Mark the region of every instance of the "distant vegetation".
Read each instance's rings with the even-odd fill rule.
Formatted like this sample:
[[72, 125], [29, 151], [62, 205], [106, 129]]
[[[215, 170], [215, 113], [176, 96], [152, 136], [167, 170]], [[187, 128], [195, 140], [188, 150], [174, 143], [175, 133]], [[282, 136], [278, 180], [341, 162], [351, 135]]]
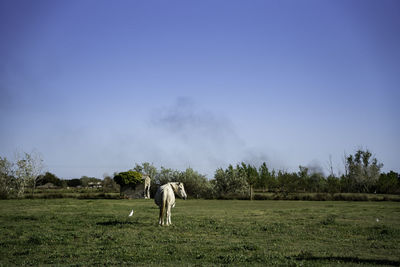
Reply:
[[[152, 180], [151, 195], [153, 196], [159, 185], [174, 181], [183, 182], [188, 196], [192, 198], [247, 199], [293, 199], [316, 200], [331, 200], [348, 198], [349, 193], [390, 194], [400, 194], [400, 175], [393, 171], [386, 173], [380, 172], [383, 164], [373, 157], [371, 152], [367, 150], [357, 150], [354, 155], [346, 156], [344, 162], [344, 172], [341, 176], [334, 174], [330, 164], [330, 173], [326, 176], [321, 170], [300, 166], [298, 172], [289, 172], [280, 170], [270, 169], [265, 162], [259, 166], [242, 163], [234, 165], [229, 165], [226, 169], [220, 168], [216, 170], [213, 179], [208, 180], [205, 175], [199, 173], [191, 168], [181, 171], [162, 167], [158, 169], [150, 163], [135, 164], [134, 168], [125, 172], [115, 173], [113, 177], [108, 176], [103, 179], [92, 177], [83, 176], [79, 178], [68, 180], [59, 179], [55, 174], [48, 172], [41, 174], [41, 168], [42, 160], [38, 156], [26, 153], [15, 162], [11, 162], [6, 158], [0, 157], [0, 198], [33, 197], [35, 193], [50, 190], [63, 189], [62, 193], [68, 193], [67, 189], [84, 189], [94, 197], [93, 193], [98, 192], [97, 196], [111, 196], [104, 193], [118, 193], [120, 185], [134, 185], [140, 182], [142, 174], [150, 175]], [[367, 196], [367, 200], [372, 198]]]

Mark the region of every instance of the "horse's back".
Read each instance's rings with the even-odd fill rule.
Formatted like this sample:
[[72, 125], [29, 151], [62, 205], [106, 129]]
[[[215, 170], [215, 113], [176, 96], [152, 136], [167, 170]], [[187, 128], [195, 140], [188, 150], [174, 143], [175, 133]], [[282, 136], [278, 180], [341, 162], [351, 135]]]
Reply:
[[151, 181], [151, 180], [150, 176], [146, 175], [145, 177], [144, 175], [144, 184], [146, 185], [150, 185]]
[[174, 205], [175, 203], [175, 197], [174, 193], [170, 187], [169, 184], [165, 184], [165, 185], [160, 186], [157, 191], [154, 198], [155, 202], [156, 205], [161, 206], [164, 200], [165, 201], [171, 203], [171, 205]]
[[165, 188], [167, 184], [163, 185], [158, 188], [154, 198], [155, 202], [156, 205], [161, 206], [163, 197], [164, 197], [164, 194]]

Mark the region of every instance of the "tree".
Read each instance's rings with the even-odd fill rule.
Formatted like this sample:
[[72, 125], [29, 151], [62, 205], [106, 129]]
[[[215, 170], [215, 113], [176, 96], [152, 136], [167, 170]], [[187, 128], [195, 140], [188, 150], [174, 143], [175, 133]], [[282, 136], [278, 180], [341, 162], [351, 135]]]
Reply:
[[187, 195], [192, 197], [194, 198], [205, 197], [209, 197], [212, 193], [210, 190], [209, 184], [207, 178], [203, 175], [199, 173], [191, 168], [188, 168], [184, 171], [177, 172], [177, 176], [173, 179], [178, 182], [182, 182], [184, 184]]
[[276, 171], [273, 169], [270, 174], [270, 176], [268, 180], [267, 185], [269, 191], [274, 190], [275, 190], [277, 186]]
[[139, 163], [135, 163], [135, 168], [134, 166], [133, 171], [135, 171], [141, 173], [142, 173], [143, 169], [143, 166], [138, 164]]
[[263, 162], [259, 169], [259, 174], [258, 181], [256, 185], [258, 188], [262, 188], [264, 190], [270, 190], [270, 189], [275, 187], [275, 178], [269, 170], [265, 162]]
[[38, 178], [38, 182], [37, 185], [44, 185], [48, 183], [51, 183], [56, 186], [62, 186], [62, 182], [55, 174], [48, 172], [46, 172], [43, 176], [42, 174], [39, 180]]
[[[153, 164], [146, 162], [140, 164], [136, 163], [135, 162], [135, 166], [132, 170], [140, 173], [143, 175], [149, 175], [151, 180], [150, 193], [150, 195], [154, 195], [159, 186], [168, 182], [171, 182], [173, 179], [170, 177], [166, 178], [165, 176], [161, 178], [159, 177], [161, 174]], [[170, 169], [166, 169], [162, 167], [161, 168], [161, 173], [162, 171], [164, 175], [165, 174], [165, 170], [167, 170], [167, 172], [173, 173], [174, 171]], [[162, 181], [159, 180], [161, 179]]]
[[215, 172], [214, 176], [214, 180], [215, 188], [219, 196], [224, 195], [228, 192], [229, 186], [229, 184], [226, 172], [221, 168], [218, 168]]
[[135, 167], [131, 170], [144, 174], [142, 175], [148, 175], [152, 178], [154, 178], [157, 174], [157, 168], [152, 164], [148, 162], [144, 162], [141, 164], [135, 163]]
[[241, 197], [245, 196], [248, 191], [248, 185], [246, 181], [246, 175], [245, 173], [238, 164], [235, 169], [232, 165], [229, 165], [227, 169], [223, 170], [222, 168], [217, 169], [214, 176], [215, 182], [214, 181], [215, 187], [216, 192], [219, 197], [223, 197], [230, 194]]
[[13, 164], [7, 160], [7, 158], [0, 157], [0, 198], [7, 198], [11, 195], [14, 188], [15, 179], [14, 176]]
[[301, 187], [302, 187], [303, 191], [312, 191], [312, 187], [311, 185], [309, 173], [309, 169], [306, 167], [300, 165], [299, 168], [298, 176], [300, 180], [299, 182]]
[[229, 165], [227, 171], [226, 169], [226, 173], [228, 176], [229, 188], [229, 192], [239, 196], [240, 197], [244, 197], [246, 196], [249, 189], [248, 182], [247, 184], [246, 178], [246, 174], [245, 169], [244, 171], [238, 163], [234, 169], [232, 165]]
[[332, 155], [329, 155], [329, 156], [328, 160], [326, 164], [328, 172], [329, 172], [329, 176], [333, 176], [332, 177], [334, 176], [333, 165], [332, 159]]
[[42, 177], [41, 172], [43, 168], [43, 161], [39, 153], [34, 151], [30, 153], [23, 153], [22, 157], [18, 153], [17, 158], [15, 163], [9, 161], [5, 158], [0, 157], [0, 194], [4, 197], [9, 197], [13, 192], [19, 197], [23, 197], [23, 196], [27, 188], [32, 188], [32, 195], [38, 182]]
[[136, 185], [142, 182], [142, 174], [139, 172], [130, 170], [130, 171], [125, 172], [121, 172], [114, 176], [114, 181], [122, 187], [123, 186], [129, 186], [134, 188]]
[[247, 166], [243, 161], [241, 164], [242, 165], [240, 169], [241, 170], [242, 170], [245, 176], [245, 178], [249, 186], [249, 194], [250, 200], [253, 200], [253, 188], [256, 183], [258, 179], [258, 172], [256, 167], [252, 165], [248, 164]]
[[329, 175], [327, 178], [326, 183], [327, 181], [327, 191], [332, 195], [339, 192], [340, 190], [340, 180], [336, 177], [333, 175]]
[[372, 154], [369, 150], [364, 151], [360, 149], [353, 155], [348, 156], [346, 161], [348, 172], [348, 177], [351, 183], [352, 189], [358, 192], [370, 192], [375, 185], [379, 178], [380, 170], [383, 166], [383, 164], [379, 163], [376, 158], [372, 158]]
[[109, 176], [106, 176], [103, 181], [103, 191], [108, 193], [111, 192], [119, 192], [120, 188], [118, 184]]
[[154, 179], [154, 178], [157, 174], [157, 169], [154, 165], [147, 162], [143, 162], [145, 163], [142, 163], [143, 169], [143, 174], [144, 174], [151, 176], [149, 177]]
[[377, 184], [377, 191], [380, 193], [400, 193], [400, 175], [395, 172], [391, 171], [388, 173], [382, 173], [379, 178]]
[[160, 172], [156, 175], [155, 176], [153, 180], [152, 178], [152, 182], [154, 179], [154, 183], [159, 186], [175, 180], [178, 175], [177, 171], [171, 170], [173, 169], [167, 168], [161, 167], [161, 168]]
[[32, 193], [33, 195], [36, 185], [41, 178], [40, 174], [43, 168], [43, 161], [41, 157], [37, 152], [28, 153], [24, 152], [22, 157], [18, 155], [18, 159], [16, 163], [17, 168], [15, 173], [17, 192], [18, 197], [22, 197], [24, 193], [26, 188], [30, 186], [32, 189]]
[[297, 173], [291, 173], [284, 171], [279, 171], [277, 177], [278, 192], [282, 194], [285, 197], [290, 193], [296, 192], [299, 189], [300, 185], [300, 180]]
[[75, 178], [73, 179], [67, 180], [66, 183], [67, 181], [67, 186], [72, 187], [77, 187], [82, 185], [82, 183], [80, 179]]

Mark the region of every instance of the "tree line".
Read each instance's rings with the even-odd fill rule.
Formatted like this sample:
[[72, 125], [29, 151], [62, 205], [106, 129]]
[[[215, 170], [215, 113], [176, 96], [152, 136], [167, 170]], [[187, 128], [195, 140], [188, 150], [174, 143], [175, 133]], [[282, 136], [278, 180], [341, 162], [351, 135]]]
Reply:
[[369, 193], [392, 194], [400, 194], [400, 175], [393, 171], [386, 173], [380, 172], [383, 165], [367, 150], [358, 150], [354, 155], [350, 155], [345, 158], [345, 173], [339, 176], [334, 174], [331, 167], [329, 175], [326, 176], [322, 171], [308, 168], [304, 166], [299, 166], [298, 172], [289, 172], [280, 170], [270, 169], [265, 162], [258, 166], [256, 166], [242, 162], [234, 166], [230, 165], [226, 168], [219, 168], [215, 171], [214, 178], [209, 180], [204, 176], [191, 168], [181, 171], [162, 167], [159, 170], [150, 163], [137, 164], [131, 171], [148, 174], [152, 179], [152, 193], [154, 193], [158, 186], [172, 181], [183, 182], [188, 195], [195, 198], [248, 198], [253, 199], [254, 191], [260, 192], [270, 192], [284, 196], [290, 193], [327, 193], [331, 194], [340, 193]]
[[252, 188], [256, 188], [265, 192], [272, 192], [282, 194], [305, 192], [312, 193], [371, 193], [394, 194], [400, 194], [400, 175], [393, 171], [386, 173], [381, 173], [382, 163], [379, 163], [377, 159], [373, 157], [371, 152], [367, 150], [358, 150], [354, 155], [350, 155], [345, 158], [345, 173], [339, 176], [333, 174], [332, 167], [329, 175], [325, 176], [322, 171], [316, 171], [300, 165], [298, 172], [291, 172], [270, 170], [265, 162], [258, 167], [242, 163], [235, 166], [230, 165], [225, 169], [220, 168], [216, 171], [213, 182], [219, 195], [239, 194], [244, 194], [248, 189], [250, 192], [249, 197], [252, 198]]
[[190, 168], [183, 171], [162, 167], [158, 170], [153, 164], [147, 163], [137, 164], [131, 169], [125, 172], [116, 173], [112, 176], [107, 176], [102, 180], [92, 177], [83, 176], [79, 179], [63, 180], [49, 172], [41, 173], [42, 160], [34, 155], [26, 153], [19, 159], [13, 163], [0, 156], [0, 198], [22, 197], [25, 191], [34, 193], [36, 187], [47, 183], [51, 183], [59, 187], [87, 187], [90, 183], [101, 182], [103, 192], [117, 192], [120, 185], [132, 183], [132, 187], [140, 181], [141, 174], [145, 174], [151, 176], [151, 195], [154, 195], [158, 187], [163, 184], [174, 181], [184, 183], [187, 194], [193, 198], [242, 198], [253, 199], [255, 191], [260, 192], [270, 192], [284, 196], [290, 193], [367, 193], [400, 194], [400, 175], [393, 171], [386, 173], [380, 172], [383, 165], [367, 150], [358, 150], [352, 155], [346, 156], [343, 175], [334, 175], [331, 167], [329, 175], [325, 175], [322, 171], [315, 170], [304, 166], [299, 166], [299, 170], [295, 172], [289, 172], [280, 170], [270, 169], [266, 162], [258, 166], [242, 162], [235, 165], [230, 165], [226, 168], [218, 168], [215, 172], [213, 179], [209, 180], [206, 176]]

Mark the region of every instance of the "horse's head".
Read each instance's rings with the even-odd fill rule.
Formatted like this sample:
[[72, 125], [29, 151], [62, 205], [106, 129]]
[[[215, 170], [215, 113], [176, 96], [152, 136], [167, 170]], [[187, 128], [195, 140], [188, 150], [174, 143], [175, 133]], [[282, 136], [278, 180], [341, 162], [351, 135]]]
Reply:
[[176, 194], [180, 197], [184, 199], [187, 199], [187, 195], [184, 188], [184, 184], [180, 182], [179, 183], [178, 181], [177, 186]]

